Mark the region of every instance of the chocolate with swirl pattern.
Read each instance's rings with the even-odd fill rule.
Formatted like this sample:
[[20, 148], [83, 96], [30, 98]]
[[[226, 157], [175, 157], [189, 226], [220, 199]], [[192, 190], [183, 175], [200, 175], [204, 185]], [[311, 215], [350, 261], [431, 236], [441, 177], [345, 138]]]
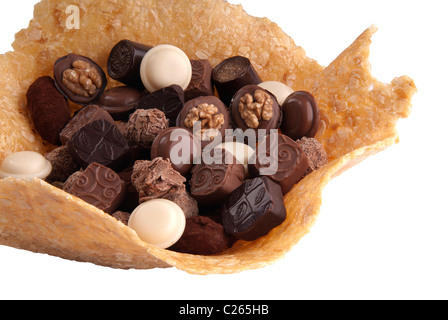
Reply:
[[307, 156], [296, 142], [287, 136], [282, 134], [273, 134], [268, 136], [258, 145], [255, 153], [249, 162], [249, 172], [254, 176], [266, 175], [281, 186], [284, 195], [290, 191], [294, 185], [300, 181], [306, 174], [309, 167], [309, 162]]
[[126, 194], [126, 184], [115, 171], [95, 162], [91, 164], [83, 171], [78, 174], [75, 181], [68, 191], [69, 193], [110, 214], [114, 213], [119, 206], [124, 201]]
[[215, 156], [214, 151], [222, 153], [220, 155], [216, 153], [216, 161], [210, 164], [207, 164], [203, 162], [194, 166], [192, 170], [192, 176], [190, 181], [191, 189], [191, 194], [198, 202], [201, 206], [218, 206], [226, 199], [229, 194], [243, 183], [244, 177], [244, 166], [236, 161], [232, 154], [222, 149], [215, 149], [211, 154], [212, 158]]

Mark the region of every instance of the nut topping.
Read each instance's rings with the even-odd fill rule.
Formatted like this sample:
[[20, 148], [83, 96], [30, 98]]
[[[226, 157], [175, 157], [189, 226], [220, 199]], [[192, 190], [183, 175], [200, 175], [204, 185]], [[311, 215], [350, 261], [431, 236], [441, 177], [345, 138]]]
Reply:
[[66, 86], [69, 91], [76, 95], [88, 98], [94, 96], [97, 89], [102, 87], [102, 79], [96, 68], [89, 64], [87, 61], [77, 60], [72, 63], [72, 69], [68, 69], [63, 72], [62, 82], [64, 86]]
[[273, 116], [273, 107], [274, 103], [272, 99], [268, 93], [262, 90], [256, 90], [253, 96], [249, 93], [245, 94], [240, 100], [239, 105], [239, 112], [241, 116], [245, 121], [248, 127], [254, 129], [258, 128], [260, 120], [264, 120], [269, 121]]
[[215, 105], [211, 104], [204, 103], [192, 108], [191, 108], [185, 119], [185, 125], [189, 128], [193, 128], [195, 122], [200, 121], [201, 123], [201, 140], [213, 140], [217, 136], [218, 132], [221, 128], [224, 123], [224, 116], [222, 113], [218, 113], [218, 109]]

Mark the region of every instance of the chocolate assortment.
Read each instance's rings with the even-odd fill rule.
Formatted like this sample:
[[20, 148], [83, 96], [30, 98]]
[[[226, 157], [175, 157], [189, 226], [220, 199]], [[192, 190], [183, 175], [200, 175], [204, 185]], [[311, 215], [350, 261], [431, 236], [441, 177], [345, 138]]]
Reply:
[[[35, 169], [16, 169], [9, 160], [1, 168], [37, 176], [109, 214], [133, 229], [142, 240], [159, 247], [184, 253], [207, 255], [217, 254], [231, 247], [238, 239], [252, 241], [267, 234], [286, 219], [283, 197], [300, 179], [327, 164], [327, 156], [321, 144], [313, 138], [320, 126], [319, 107], [310, 93], [294, 90], [279, 81], [262, 81], [248, 58], [239, 56], [231, 57], [213, 67], [208, 60], [190, 60], [181, 49], [170, 45], [147, 45], [124, 39], [112, 48], [107, 60], [107, 75], [122, 84], [109, 87], [105, 72], [90, 58], [71, 53], [59, 59], [54, 64], [54, 80], [50, 77], [39, 78], [30, 87], [27, 94], [28, 108], [36, 128], [43, 138], [57, 147], [40, 160], [34, 157]], [[79, 105], [72, 117], [67, 100]], [[239, 141], [238, 133], [256, 138]]]

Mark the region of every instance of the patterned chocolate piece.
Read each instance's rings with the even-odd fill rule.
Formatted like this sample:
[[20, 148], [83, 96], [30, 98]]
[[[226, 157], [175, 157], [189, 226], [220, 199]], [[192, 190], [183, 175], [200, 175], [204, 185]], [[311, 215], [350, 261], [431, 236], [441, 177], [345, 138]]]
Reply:
[[97, 163], [92, 163], [83, 171], [77, 175], [76, 180], [70, 187], [67, 192], [110, 214], [114, 213], [126, 196], [126, 186], [124, 181], [112, 170]]
[[286, 218], [286, 210], [284, 204], [282, 191], [279, 185], [266, 177], [260, 177], [250, 180], [248, 180], [231, 194], [229, 199], [224, 205], [222, 215], [223, 226], [228, 233], [239, 239], [250, 241], [254, 240], [269, 233], [274, 228], [281, 224]]
[[[223, 149], [214, 149], [215, 152], [222, 152], [222, 157], [218, 158], [216, 163], [207, 164], [203, 162], [203, 163], [195, 165], [192, 170], [192, 176], [190, 181], [192, 197], [197, 200], [199, 204], [206, 206], [213, 205], [220, 205], [232, 191], [239, 187], [243, 183], [244, 177], [244, 165], [237, 162], [233, 155]], [[211, 156], [214, 157], [214, 151]]]
[[205, 59], [201, 60], [191, 60], [192, 70], [192, 77], [191, 81], [189, 85], [185, 91], [185, 100], [187, 101], [196, 98], [200, 96], [210, 96], [214, 95], [214, 87], [211, 81], [211, 77], [213, 68], [209, 61]]
[[309, 167], [309, 163], [306, 155], [297, 143], [286, 135], [278, 134], [268, 135], [257, 147], [255, 155], [254, 153], [255, 161], [252, 158], [249, 165], [249, 171], [253, 176], [266, 175], [281, 186], [284, 195], [288, 193], [296, 183], [298, 183], [306, 174]]
[[90, 105], [85, 107], [78, 111], [75, 115], [60, 133], [60, 139], [62, 144], [66, 144], [75, 133], [84, 126], [96, 120], [104, 119], [111, 123], [115, 123], [113, 119], [108, 112], [102, 109], [96, 105]]
[[137, 109], [158, 109], [165, 113], [165, 115], [169, 120], [169, 126], [175, 126], [178, 115], [184, 106], [185, 100], [185, 95], [183, 89], [177, 85], [173, 85], [168, 87], [158, 90], [143, 97], [138, 104]]
[[117, 171], [125, 164], [130, 149], [125, 139], [115, 124], [113, 124], [104, 119], [100, 119], [92, 122], [86, 125], [76, 132], [76, 134], [69, 140], [68, 145], [69, 151], [75, 161], [85, 168], [91, 163], [96, 162]]

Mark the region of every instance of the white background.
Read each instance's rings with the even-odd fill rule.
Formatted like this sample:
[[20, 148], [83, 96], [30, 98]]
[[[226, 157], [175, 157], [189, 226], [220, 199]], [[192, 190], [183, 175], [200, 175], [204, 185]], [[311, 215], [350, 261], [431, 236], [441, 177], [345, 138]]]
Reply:
[[[307, 1], [286, 0], [266, 1], [233, 0], [232, 3], [242, 3], [250, 14], [267, 17], [276, 22], [304, 48], [309, 56], [326, 66], [372, 23], [380, 29], [374, 36], [371, 51], [372, 72], [380, 81], [389, 82], [396, 76], [407, 74], [414, 79], [419, 91], [414, 97], [412, 116], [399, 122], [401, 143], [369, 159], [330, 182], [324, 192], [320, 216], [311, 231], [279, 262], [263, 269], [232, 275], [195, 276], [173, 269], [135, 271], [115, 270], [0, 246], [0, 299], [249, 299], [448, 299], [448, 217], [447, 159], [448, 97], [447, 37], [448, 25], [443, 1], [384, 0], [368, 1], [329, 0]], [[28, 25], [36, 0], [2, 1], [0, 8], [0, 52], [11, 50], [14, 33]]]

